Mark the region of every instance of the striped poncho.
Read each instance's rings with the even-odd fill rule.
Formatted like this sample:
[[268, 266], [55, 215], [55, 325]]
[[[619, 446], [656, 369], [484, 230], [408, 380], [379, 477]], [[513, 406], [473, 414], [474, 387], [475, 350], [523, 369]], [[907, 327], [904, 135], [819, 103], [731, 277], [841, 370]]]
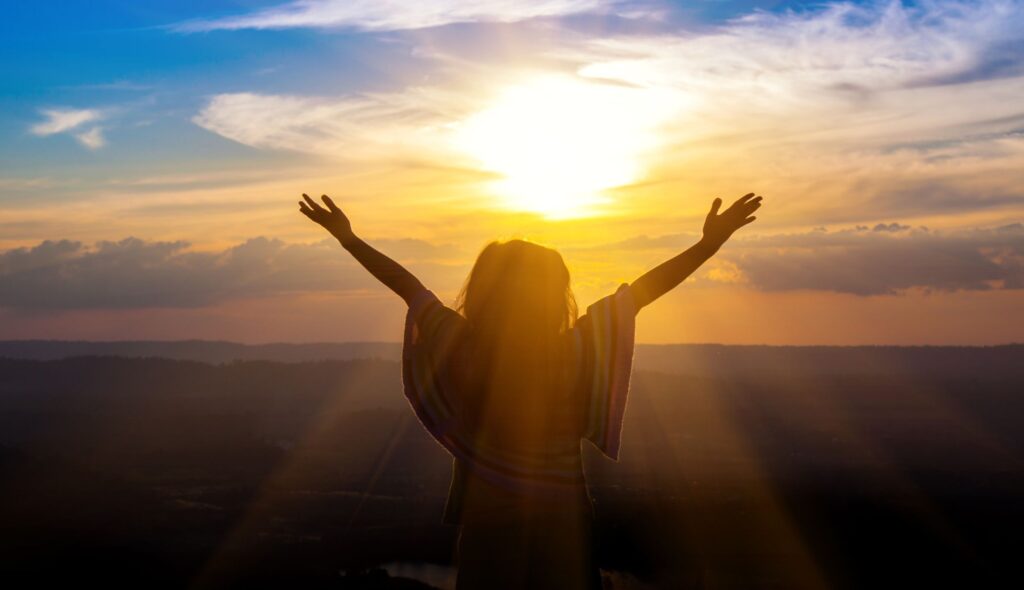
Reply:
[[[463, 512], [466, 480], [472, 476], [500, 493], [540, 495], [556, 499], [586, 497], [579, 442], [537, 458], [513, 454], [504, 449], [483, 447], [460, 426], [460, 395], [455, 374], [466, 360], [458, 351], [468, 326], [465, 317], [442, 303], [432, 292], [425, 290], [410, 304], [406, 318], [402, 360], [404, 393], [423, 426], [454, 458], [453, 477], [445, 512], [445, 522], [458, 523]], [[573, 364], [570, 368], [571, 381], [581, 394], [574, 398], [585, 404], [579, 438], [589, 440], [610, 459], [617, 460], [634, 350], [635, 308], [629, 286], [623, 282], [615, 292], [590, 305], [572, 329], [564, 333]]]

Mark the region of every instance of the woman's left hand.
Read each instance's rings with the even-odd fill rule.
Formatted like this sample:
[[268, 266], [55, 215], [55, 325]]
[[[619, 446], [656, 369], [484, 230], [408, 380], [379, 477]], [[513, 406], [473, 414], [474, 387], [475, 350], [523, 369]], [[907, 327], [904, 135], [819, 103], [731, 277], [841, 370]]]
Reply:
[[343, 244], [355, 237], [349, 219], [334, 203], [329, 196], [325, 195], [321, 197], [326, 206], [326, 210], [307, 195], [303, 193], [304, 202], [299, 201], [300, 211], [313, 221], [325, 228]]

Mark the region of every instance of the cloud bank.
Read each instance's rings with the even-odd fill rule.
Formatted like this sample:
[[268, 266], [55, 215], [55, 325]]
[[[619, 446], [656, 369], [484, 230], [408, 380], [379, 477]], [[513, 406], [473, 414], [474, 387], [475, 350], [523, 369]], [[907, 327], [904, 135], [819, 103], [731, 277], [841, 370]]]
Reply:
[[[336, 240], [326, 240], [312, 244], [292, 244], [260, 237], [220, 251], [200, 252], [189, 250], [190, 244], [184, 241], [164, 242], [128, 238], [118, 241], [101, 241], [90, 246], [78, 241], [48, 240], [30, 248], [16, 248], [0, 253], [0, 307], [42, 310], [79, 309], [185, 308], [200, 307], [220, 302], [292, 292], [355, 291], [379, 286], [375, 280], [348, 258], [340, 255]], [[377, 240], [383, 249], [403, 261], [429, 266], [431, 260], [452, 255], [451, 247], [434, 245], [415, 240]]]
[[[299, 292], [350, 292], [381, 288], [369, 274], [340, 253], [333, 239], [311, 244], [293, 244], [261, 237], [215, 252], [190, 251], [188, 242], [145, 241], [136, 238], [99, 242], [91, 246], [76, 241], [48, 240], [30, 248], [18, 248], [0, 252], [0, 306], [24, 310], [170, 308], [200, 307], [221, 302]], [[911, 289], [942, 291], [1024, 289], [1024, 224], [941, 233], [894, 222], [832, 231], [819, 231], [735, 240], [718, 256], [730, 272], [709, 272], [710, 282], [743, 283], [762, 291], [826, 291], [862, 295], [892, 295]], [[408, 239], [374, 241], [386, 252], [430, 276], [425, 278], [455, 284], [462, 280], [472, 255], [453, 246]], [[665, 236], [653, 239], [640, 237], [609, 245], [603, 255], [610, 260], [636, 249], [671, 249], [675, 242], [690, 243], [692, 236], [677, 239]]]
[[725, 259], [734, 263], [744, 279], [756, 288], [767, 291], [811, 290], [863, 295], [893, 295], [909, 289], [937, 291], [1024, 289], [1024, 225], [1017, 223], [994, 228], [949, 232], [941, 232], [894, 223], [836, 231], [819, 231], [740, 241], [734, 251], [723, 253]]

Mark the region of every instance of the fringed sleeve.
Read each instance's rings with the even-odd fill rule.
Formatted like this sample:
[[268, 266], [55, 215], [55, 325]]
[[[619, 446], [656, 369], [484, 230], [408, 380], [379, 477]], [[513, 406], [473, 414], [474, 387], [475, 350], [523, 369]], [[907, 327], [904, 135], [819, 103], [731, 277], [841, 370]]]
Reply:
[[634, 349], [635, 321], [636, 312], [631, 289], [627, 283], [622, 283], [614, 293], [592, 304], [576, 324], [574, 337], [579, 379], [586, 405], [584, 436], [609, 458], [618, 460], [622, 426], [629, 389]]
[[446, 306], [429, 290], [425, 290], [410, 303], [406, 317], [402, 358], [403, 380], [404, 393], [419, 420], [437, 441], [449, 451], [453, 451], [457, 399], [451, 382], [450, 363], [460, 333], [466, 320], [457, 312]]

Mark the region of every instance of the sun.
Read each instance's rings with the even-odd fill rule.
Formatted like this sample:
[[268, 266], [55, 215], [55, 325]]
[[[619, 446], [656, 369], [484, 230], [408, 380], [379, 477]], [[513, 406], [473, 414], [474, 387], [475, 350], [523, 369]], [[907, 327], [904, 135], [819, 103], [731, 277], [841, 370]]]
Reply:
[[549, 218], [581, 217], [593, 213], [596, 206], [609, 201], [606, 190], [638, 181], [644, 172], [644, 158], [657, 144], [657, 123], [666, 114], [668, 106], [643, 89], [560, 76], [544, 76], [503, 88], [489, 105], [461, 122], [457, 128], [456, 147], [476, 160], [480, 168], [497, 174], [500, 178], [488, 187], [508, 209], [538, 212]]

